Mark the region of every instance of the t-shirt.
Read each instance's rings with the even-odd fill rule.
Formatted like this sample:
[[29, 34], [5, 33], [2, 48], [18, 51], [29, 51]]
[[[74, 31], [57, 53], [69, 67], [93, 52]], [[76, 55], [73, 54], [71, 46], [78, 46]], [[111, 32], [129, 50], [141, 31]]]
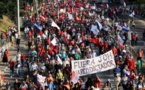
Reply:
[[121, 69], [119, 68], [115, 68], [113, 71], [116, 73], [120, 73]]
[[75, 59], [78, 60], [80, 56], [78, 55], [80, 54], [75, 54]]
[[9, 62], [10, 67], [14, 67], [14, 62], [12, 61]]
[[81, 89], [85, 89], [85, 86], [86, 82], [82, 82]]
[[124, 82], [121, 82], [125, 85], [126, 85], [128, 81], [128, 77], [123, 77], [122, 80]]
[[21, 60], [21, 54], [17, 54], [16, 58], [17, 60]]
[[33, 57], [38, 53], [36, 51], [32, 51], [31, 54], [32, 58]]
[[140, 83], [142, 84], [138, 84], [137, 87], [139, 89], [140, 89], [144, 88], [144, 84]]
[[32, 65], [32, 70], [37, 70], [38, 68], [39, 67], [35, 64]]
[[66, 58], [66, 54], [67, 53], [63, 52], [61, 54], [62, 59], [65, 59]]
[[143, 56], [143, 52], [144, 51], [140, 50], [138, 52], [138, 57], [142, 57]]
[[141, 69], [141, 61], [139, 59], [136, 63], [137, 69]]
[[117, 77], [115, 82], [117, 86], [120, 84], [121, 80], [121, 78], [119, 77]]

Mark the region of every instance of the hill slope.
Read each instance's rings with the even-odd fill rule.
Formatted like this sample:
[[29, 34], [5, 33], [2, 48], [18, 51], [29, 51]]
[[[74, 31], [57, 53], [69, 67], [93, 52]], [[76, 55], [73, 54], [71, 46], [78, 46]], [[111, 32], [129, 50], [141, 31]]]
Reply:
[[3, 19], [0, 19], [0, 32], [5, 32], [8, 28], [10, 26], [15, 26], [15, 25], [7, 16], [3, 15]]

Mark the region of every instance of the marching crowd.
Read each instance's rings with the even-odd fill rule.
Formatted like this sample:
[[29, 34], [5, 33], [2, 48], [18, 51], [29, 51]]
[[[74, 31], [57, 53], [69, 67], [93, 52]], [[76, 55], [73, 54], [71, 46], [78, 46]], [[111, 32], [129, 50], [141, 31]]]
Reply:
[[[130, 32], [132, 28], [136, 28], [132, 17], [127, 23], [122, 20], [118, 21], [118, 17], [123, 13], [129, 13], [136, 12], [136, 8], [130, 8], [129, 10], [122, 6], [120, 7], [109, 7], [108, 4], [103, 3], [99, 8], [97, 5], [91, 5], [88, 1], [84, 0], [69, 1], [63, 0], [65, 1], [58, 1], [57, 3], [51, 2], [44, 2], [40, 5], [38, 13], [32, 16], [28, 15], [23, 18], [24, 24], [24, 37], [27, 42], [28, 40], [28, 55], [21, 53], [21, 49], [20, 42], [22, 37], [19, 36], [17, 31], [15, 27], [10, 27], [8, 35], [12, 43], [16, 42], [17, 50], [16, 60], [10, 59], [9, 57], [8, 50], [3, 50], [3, 48], [1, 52], [2, 58], [4, 63], [8, 63], [10, 68], [10, 74], [11, 78], [15, 76], [14, 69], [16, 69], [16, 74], [19, 78], [22, 74], [23, 69], [26, 66], [28, 72], [24, 77], [23, 82], [19, 82], [17, 78], [14, 83], [14, 90], [110, 90], [114, 89], [117, 90], [121, 87], [125, 90], [141, 90], [145, 87], [143, 83], [144, 77], [141, 72], [143, 52], [140, 48], [137, 53], [139, 57], [134, 58], [132, 54], [127, 48], [127, 42], [129, 38], [128, 32]], [[112, 50], [115, 59], [116, 67], [112, 70], [107, 72], [114, 74], [114, 80], [106, 79], [106, 82], [103, 82], [101, 80], [98, 76], [92, 77], [89, 76], [81, 77], [80, 76], [76, 83], [72, 81], [71, 62], [73, 60], [83, 60], [96, 57], [105, 53], [105, 52]], [[131, 33], [131, 45], [136, 45], [138, 36], [136, 33]], [[7, 87], [7, 89], [11, 90], [11, 87]], [[120, 28], [121, 27], [126, 27], [126, 29]], [[7, 82], [7, 86], [11, 85]], [[115, 83], [115, 86], [112, 84]], [[118, 22], [117, 24], [114, 22]], [[104, 83], [104, 85], [100, 84]]]

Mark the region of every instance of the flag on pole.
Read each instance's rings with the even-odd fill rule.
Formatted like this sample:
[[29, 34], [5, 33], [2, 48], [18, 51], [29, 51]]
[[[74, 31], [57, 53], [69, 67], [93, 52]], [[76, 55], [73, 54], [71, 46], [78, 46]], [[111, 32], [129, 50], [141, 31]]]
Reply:
[[102, 24], [98, 21], [96, 19], [96, 23], [97, 25], [99, 30], [101, 30], [103, 28]]
[[123, 28], [119, 25], [117, 25], [117, 30], [121, 31], [122, 29]]
[[97, 27], [97, 25], [92, 25], [91, 28], [91, 32], [92, 30], [93, 34], [98, 35], [99, 31]]
[[79, 76], [73, 71], [71, 77], [71, 81], [74, 83], [72, 84], [76, 84], [78, 82], [79, 78]]
[[132, 19], [134, 17], [135, 13], [134, 11], [129, 15]]
[[118, 48], [123, 49], [123, 45], [124, 41], [123, 40], [120, 36], [120, 35], [117, 36], [118, 40], [117, 43], [118, 41]]
[[41, 15], [40, 15], [39, 14], [39, 18], [44, 21], [47, 19], [43, 16]]
[[63, 63], [58, 54], [57, 56], [57, 61], [60, 62], [58, 63], [62, 65]]
[[47, 78], [41, 75], [37, 74], [37, 80], [39, 84], [40, 84], [43, 88], [45, 84], [45, 79]]
[[51, 42], [52, 45], [55, 46], [56, 46], [57, 43], [55, 37]]
[[34, 28], [38, 30], [42, 30], [42, 26], [37, 22], [34, 23]]
[[130, 28], [128, 28], [124, 26], [123, 25], [122, 30], [123, 30], [127, 32], [131, 31], [128, 29]]
[[51, 22], [52, 20], [51, 26], [54, 27], [56, 27], [59, 31], [60, 29], [60, 28], [52, 19]]
[[40, 56], [42, 56], [44, 52], [44, 49], [43, 46], [38, 54]]

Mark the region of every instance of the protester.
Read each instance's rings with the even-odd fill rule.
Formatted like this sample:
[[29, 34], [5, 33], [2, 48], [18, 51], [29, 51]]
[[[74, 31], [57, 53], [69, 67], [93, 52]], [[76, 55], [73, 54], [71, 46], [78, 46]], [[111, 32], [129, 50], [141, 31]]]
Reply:
[[14, 66], [15, 64], [13, 60], [11, 58], [9, 62], [10, 71], [10, 75], [11, 77], [14, 76]]
[[[137, 74], [141, 72], [140, 64], [140, 60], [142, 60], [143, 55], [143, 51], [139, 50], [138, 53], [138, 60], [135, 67], [134, 59], [130, 51], [126, 48], [127, 44], [128, 37], [128, 33], [130, 30], [126, 24], [123, 20], [119, 20], [118, 25], [113, 23], [118, 21], [119, 14], [122, 14], [125, 9], [124, 7], [106, 7], [109, 6], [105, 3], [100, 7], [97, 5], [92, 5], [89, 1], [85, 0], [84, 2], [81, 0], [71, 1], [67, 1], [63, 0], [61, 1], [57, 1], [55, 6], [51, 1], [43, 2], [38, 9], [38, 13], [34, 15], [28, 16], [27, 15], [23, 18], [24, 22], [24, 32], [25, 38], [28, 42], [28, 57], [22, 53], [18, 52], [15, 64], [17, 76], [22, 75], [21, 68], [25, 66], [25, 60], [27, 63], [27, 71], [29, 72], [24, 81], [19, 85], [18, 81], [15, 82], [16, 89], [29, 90], [27, 89], [52, 90], [58, 89], [63, 90], [99, 90], [103, 89], [104, 90], [113, 89], [112, 82], [115, 82], [115, 86], [116, 90], [118, 90], [122, 85], [124, 90], [131, 90], [137, 85], [138, 81], [143, 80], [143, 76]], [[105, 62], [106, 58], [104, 57], [106, 53], [110, 55], [114, 60], [109, 63], [113, 63], [114, 66], [112, 67], [103, 63], [101, 67], [109, 67], [105, 71], [111, 70], [108, 72], [114, 74], [114, 80], [112, 81], [108, 78], [105, 82], [97, 76], [93, 77], [94, 74], [88, 76], [86, 72], [86, 77], [82, 74], [82, 76], [77, 75], [78, 73], [72, 71], [72, 67], [74, 66], [72, 62], [83, 62], [77, 66], [77, 63], [75, 68], [79, 68], [83, 67], [84, 71], [80, 72], [80, 73], [85, 73], [85, 69], [87, 65], [93, 66], [94, 63], [99, 62]], [[21, 47], [19, 47], [21, 39], [18, 35], [18, 32], [14, 30], [12, 33], [16, 40], [19, 51], [21, 51]], [[137, 41], [137, 35], [132, 34], [132, 43], [133, 47]], [[135, 24], [133, 20], [132, 22], [133, 28], [135, 28]], [[103, 56], [103, 59], [95, 59], [102, 56]], [[12, 66], [13, 60], [8, 63]], [[141, 88], [139, 85], [143, 82], [140, 82], [137, 88]], [[133, 71], [137, 68], [137, 73]], [[102, 87], [101, 83], [104, 83], [104, 86]], [[125, 10], [128, 12], [130, 10]], [[87, 81], [85, 79], [87, 76]], [[88, 73], [92, 74], [93, 72]], [[94, 61], [91, 63], [90, 61]], [[130, 12], [133, 13], [134, 11]], [[108, 24], [111, 23], [111, 25]]]
[[3, 58], [2, 62], [5, 64], [7, 64], [9, 55], [8, 52], [7, 48], [4, 52]]

